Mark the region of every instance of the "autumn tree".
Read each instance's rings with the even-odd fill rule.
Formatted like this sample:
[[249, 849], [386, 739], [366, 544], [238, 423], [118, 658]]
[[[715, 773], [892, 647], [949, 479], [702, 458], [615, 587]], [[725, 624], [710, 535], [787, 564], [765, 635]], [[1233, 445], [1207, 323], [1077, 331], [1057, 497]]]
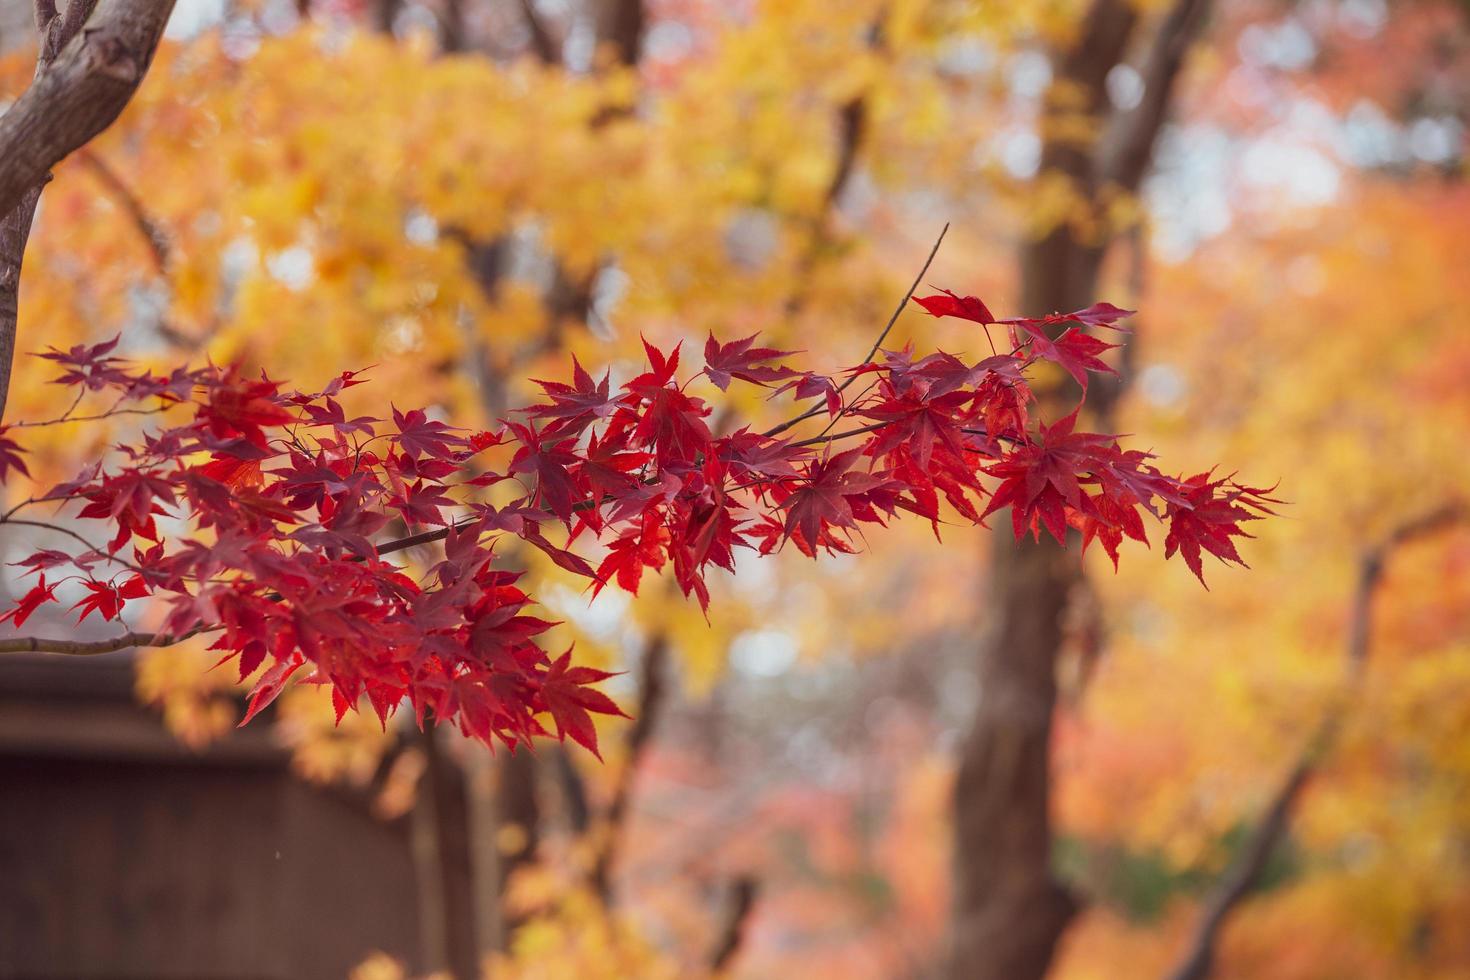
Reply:
[[[545, 65], [434, 57], [402, 45], [364, 39], [328, 52], [307, 32], [267, 40], [247, 60], [215, 48], [213, 56], [171, 62], [167, 81], [137, 107], [136, 130], [148, 139], [108, 144], [75, 169], [107, 192], [100, 197], [129, 215], [133, 261], [145, 253], [168, 298], [143, 329], [180, 348], [207, 346], [222, 364], [240, 360], [302, 378], [380, 362], [367, 376], [470, 421], [470, 429], [425, 444], [415, 430], [433, 424], [406, 412], [389, 428], [380, 401], [340, 423], [375, 427], [372, 436], [395, 448], [376, 453], [363, 471], [364, 521], [403, 529], [361, 552], [324, 553], [334, 575], [386, 589], [397, 579], [375, 561], [465, 495], [442, 491], [451, 482], [503, 478], [526, 498], [473, 500], [537, 525], [532, 532], [484, 526], [580, 574], [633, 583], [641, 558], [672, 564], [679, 588], [697, 593], [709, 557], [728, 543], [712, 530], [710, 545], [690, 530], [708, 528], [682, 509], [724, 505], [723, 488], [739, 485], [690, 474], [742, 438], [739, 425], [716, 425], [707, 408], [674, 405], [681, 397], [709, 398], [708, 386], [741, 377], [720, 360], [797, 344], [787, 339], [816, 318], [871, 307], [879, 278], [852, 277], [840, 207], [867, 146], [924, 138], [924, 124], [903, 122], [915, 105], [931, 105], [932, 80], [900, 69], [941, 30], [904, 5], [832, 12], [793, 9], [772, 18], [780, 29], [827, 39], [809, 47], [772, 45], [756, 28], [727, 42], [725, 57], [688, 72], [658, 112], [640, 119], [631, 71], [642, 21], [616, 16], [606, 19], [615, 57], [594, 75], [569, 75], [555, 58], [557, 30], [531, 16], [528, 41]], [[785, 459], [797, 475], [759, 469], [741, 487], [770, 531], [762, 543], [846, 547], [832, 529], [887, 513], [884, 503], [934, 519], [944, 495], [947, 515], [977, 516], [1023, 499], [1014, 529], [1064, 538], [1066, 525], [1115, 546], [1118, 535], [1139, 529], [1122, 512], [1087, 513], [1106, 481], [1075, 486], [1061, 473], [1111, 444], [1082, 438], [1066, 420], [1080, 393], [1073, 385], [1100, 369], [1108, 343], [1093, 334], [1097, 314], [1068, 319], [1050, 313], [1091, 308], [1102, 245], [1113, 233], [1099, 191], [1118, 184], [1117, 204], [1138, 184], [1137, 147], [1157, 131], [1164, 107], [1149, 92], [1104, 171], [1064, 138], [1043, 155], [1071, 175], [1065, 196], [1083, 204], [1032, 249], [1023, 309], [1029, 316], [992, 327], [985, 306], [964, 295], [925, 297], [934, 314], [957, 314], [969, 332], [964, 347], [978, 349], [981, 330], [998, 349], [990, 356], [1039, 366], [1043, 427], [1003, 413], [957, 434], [951, 412], [969, 397], [967, 413], [1027, 390], [985, 360], [959, 362], [875, 351], [853, 373], [778, 374], [795, 369], [772, 357], [745, 365], [767, 385], [801, 378], [795, 391], [821, 403], [796, 429], [789, 418], [744, 431], [771, 434], [728, 456], [769, 452], [787, 435], [818, 453]], [[1059, 607], [1075, 580], [1073, 560], [1034, 544], [1004, 561], [994, 587], [1006, 608], [995, 618], [1000, 652], [987, 656], [979, 733], [960, 796], [957, 935], [985, 943], [986, 955], [960, 952], [961, 961], [1013, 964], [1001, 941], [1027, 941], [1027, 964], [1045, 963], [1060, 909], [1046, 874], [1046, 732]], [[266, 450], [255, 490], [306, 523], [335, 534], [342, 460], [362, 462], [332, 413], [329, 386], [291, 396], [247, 375], [175, 372], [173, 363], [130, 367], [114, 364], [84, 312], [104, 311], [115, 324], [126, 304], [123, 282], [137, 278], [135, 261], [95, 269], [67, 289], [42, 289], [50, 338], [71, 371], [105, 391], [141, 396], [144, 411], [178, 400], [166, 418], [180, 442], [130, 464], [137, 474], [177, 468], [166, 479], [216, 479], [237, 464], [247, 485], [258, 478], [244, 456]], [[537, 377], [567, 377], [563, 359], [548, 369], [549, 353], [568, 345], [589, 357], [591, 334], [566, 325], [596, 321], [598, 287], [626, 277], [641, 293], [637, 301], [652, 334], [660, 317], [681, 316], [679, 331], [761, 326], [774, 338], [750, 343], [715, 343], [697, 383], [707, 390], [697, 397], [667, 370], [672, 341], [653, 345], [647, 360], [634, 332], [623, 330], [623, 359], [655, 379], [598, 395], [594, 372], [557, 382], [588, 401], [592, 416], [509, 416], [503, 444], [469, 456], [468, 432], [496, 430], [511, 400], [504, 390], [535, 370]], [[1122, 55], [1132, 8], [1101, 6], [1086, 21], [1052, 108], [1058, 132], [1086, 131], [1102, 109], [1101, 81]], [[694, 291], [711, 268], [723, 269], [723, 231], [706, 218], [710, 210], [777, 215], [775, 258], [756, 256], [762, 272], [739, 279], [739, 289]], [[831, 77], [810, 112], [792, 111], [781, 89], [736, 88], [752, 59], [770, 49], [798, 52], [799, 71]], [[238, 516], [233, 503], [192, 498], [184, 484], [114, 515], [100, 497], [87, 504], [108, 521], [128, 513], [130, 535], [148, 526], [153, 500], [175, 499], [207, 523]], [[1182, 55], [1179, 33], [1197, 29], [1199, 11], [1183, 8], [1165, 21], [1148, 65], [1158, 64], [1165, 94]], [[290, 585], [251, 565], [248, 603], [269, 623], [292, 607]], [[269, 552], [310, 547], [278, 510], [243, 523], [266, 535]], [[528, 696], [508, 727], [470, 721], [472, 731], [529, 732], [545, 694]], [[611, 549], [570, 558], [569, 542], [541, 544], [540, 524]], [[450, 6], [443, 48], [472, 50], [480, 42]], [[111, 595], [79, 610], [102, 615], [142, 598], [122, 593], [148, 584], [119, 581]], [[668, 174], [719, 173], [685, 188], [689, 201], [667, 204]], [[188, 163], [198, 182], [161, 187], [149, 175]], [[256, 253], [246, 273], [220, 260], [246, 238]], [[549, 258], [548, 288], [513, 273], [521, 265]], [[1066, 457], [1057, 479], [1032, 493], [1026, 478]], [[402, 95], [365, 99], [367, 80], [389, 77]], [[718, 149], [737, 142], [754, 110], [759, 137], [736, 154]], [[1021, 895], [985, 883], [1027, 868]], [[339, 693], [345, 699], [382, 679], [348, 674]], [[335, 450], [308, 440], [304, 451], [289, 435], [291, 427], [335, 440]], [[611, 451], [615, 488], [587, 482]], [[482, 111], [497, 124], [484, 132], [463, 127], [466, 110]], [[964, 143], [962, 131], [932, 154], [935, 171]], [[556, 663], [536, 661], [525, 676], [528, 694]], [[405, 167], [395, 147], [422, 147], [422, 167]], [[648, 487], [663, 486], [664, 469], [681, 488], [659, 501]], [[290, 493], [284, 472], [320, 468]], [[32, 606], [49, 599], [56, 573], [29, 594]], [[25, 434], [47, 453], [55, 426]], [[269, 333], [264, 322], [310, 323], [313, 328]], [[1092, 381], [1093, 402], [1112, 400], [1105, 377]], [[1196, 530], [1175, 536], [1186, 548], [1213, 540]], [[181, 456], [184, 446], [220, 456], [206, 464]], [[1206, 479], [1187, 494], [1235, 493]], [[432, 564], [432, 593], [455, 571]], [[73, 488], [82, 496], [110, 491], [92, 479]], [[596, 159], [595, 181], [613, 189], [591, 194], [587, 161]], [[634, 482], [616, 457], [630, 454], [639, 460]], [[88, 244], [121, 252], [121, 233]], [[448, 701], [429, 705], [430, 715], [456, 717]], [[1015, 772], [1025, 786], [1001, 786], [997, 772]], [[1069, 101], [1077, 86], [1090, 93], [1081, 112]], [[1045, 929], [1039, 943], [1011, 915]], [[975, 814], [1002, 822], [976, 834]], [[965, 459], [965, 468], [945, 470], [948, 451]], [[706, 94], [728, 88], [742, 94], [722, 102]], [[216, 399], [255, 406], [215, 411]], [[47, 268], [58, 285], [70, 274], [63, 267]], [[993, 707], [1006, 730], [992, 739]], [[389, 684], [389, 694], [417, 690], [414, 684]], [[990, 762], [1019, 759], [1026, 764], [995, 769]], [[393, 13], [373, 10], [379, 23], [394, 23]], [[404, 611], [383, 597], [385, 617]], [[1010, 708], [1023, 708], [1022, 738]]]
[[[993, 558], [994, 593], [979, 668], [980, 708], [962, 756], [955, 801], [954, 977], [1040, 977], [1046, 973], [1059, 937], [1077, 911], [1077, 900], [1053, 875], [1052, 860], [1050, 748], [1058, 659], [1064, 645], [1067, 611], [1081, 585], [1080, 568], [1051, 543], [997, 543]], [[1119, 207], [1138, 194], [1187, 53], [1207, 18], [1209, 3], [1181, 0], [1154, 16], [1144, 16], [1132, 3], [1097, 0], [1053, 52], [1054, 79], [1044, 101], [1038, 182], [1053, 187], [1064, 203], [1059, 216], [1023, 248], [1020, 258], [1021, 307], [1036, 314], [1094, 300], [1107, 249], [1128, 226], [1119, 224]], [[1136, 72], [1143, 88], [1135, 105], [1114, 109], [1108, 95], [1107, 79], [1120, 68]], [[1093, 398], [1099, 418], [1108, 426], [1119, 388], [1114, 384]], [[1062, 378], [1046, 396], [1058, 402], [1072, 396]]]

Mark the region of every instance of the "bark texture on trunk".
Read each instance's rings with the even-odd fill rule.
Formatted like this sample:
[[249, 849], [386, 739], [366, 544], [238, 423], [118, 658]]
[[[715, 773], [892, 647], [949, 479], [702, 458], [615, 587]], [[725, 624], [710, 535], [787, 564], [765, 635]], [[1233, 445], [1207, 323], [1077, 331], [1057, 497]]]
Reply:
[[964, 747], [955, 790], [955, 842], [952, 977], [970, 980], [1011, 980], [1044, 976], [1059, 936], [1078, 908], [1075, 900], [1051, 874], [1049, 741], [1056, 690], [1053, 652], [1060, 646], [1066, 594], [1078, 574], [1075, 558], [1048, 542], [997, 542], [991, 565], [996, 593], [991, 630], [982, 647], [979, 671], [981, 692], [976, 719]]
[[[994, 536], [989, 579], [988, 629], [979, 652], [977, 713], [962, 750], [954, 797], [953, 897], [949, 975], [956, 980], [1034, 980], [1047, 974], [1059, 940], [1081, 904], [1052, 873], [1050, 739], [1057, 694], [1056, 671], [1068, 602], [1081, 580], [1080, 558], [1050, 540], [1014, 542], [1004, 529]], [[1177, 0], [1153, 32], [1142, 59], [1146, 94], [1134, 111], [1109, 118], [1106, 76], [1125, 59], [1139, 22], [1136, 10], [1125, 0], [1094, 0], [1074, 44], [1054, 57], [1056, 84], [1048, 97], [1041, 132], [1052, 134], [1043, 146], [1041, 173], [1065, 176], [1096, 221], [1061, 224], [1020, 251], [1021, 312], [1027, 316], [1078, 309], [1095, 302], [1101, 264], [1114, 232], [1101, 221], [1108, 195], [1137, 193], [1167, 113], [1184, 56], [1205, 20], [1207, 0]], [[1096, 380], [1088, 403], [1103, 432], [1122, 386]], [[1077, 402], [1078, 390], [1068, 385], [1039, 393], [1043, 415], [1053, 420]]]
[[108, 0], [94, 13], [94, 0], [73, 0], [59, 13], [53, 0], [35, 0], [39, 47], [35, 80], [0, 120], [0, 268], [0, 422], [3, 418], [15, 350], [19, 284], [23, 254], [40, 194], [55, 164], [96, 136], [116, 119], [145, 76], [173, 6], [173, 0]]

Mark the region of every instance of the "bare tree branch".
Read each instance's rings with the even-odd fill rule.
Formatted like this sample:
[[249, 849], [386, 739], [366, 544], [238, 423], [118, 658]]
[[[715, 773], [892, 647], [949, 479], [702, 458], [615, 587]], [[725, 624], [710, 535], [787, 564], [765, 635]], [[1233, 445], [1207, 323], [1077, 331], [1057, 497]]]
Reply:
[[1154, 35], [1143, 66], [1143, 93], [1139, 105], [1115, 118], [1099, 151], [1098, 171], [1100, 179], [1133, 194], [1138, 190], [1152, 157], [1154, 144], [1166, 118], [1186, 55], [1207, 21], [1212, 0], [1176, 0]]
[[36, 0], [36, 13], [40, 44], [35, 81], [0, 119], [0, 244], [0, 420], [4, 411], [14, 352], [21, 263], [37, 203], [52, 166], [97, 135], [117, 118], [144, 78], [173, 6], [173, 0], [106, 0], [101, 10], [93, 15], [94, 0], [70, 0], [65, 11], [58, 14], [53, 0]]
[[84, 146], [76, 152], [77, 160], [91, 170], [107, 192], [123, 210], [147, 245], [156, 273], [162, 275], [166, 273], [170, 259], [170, 248], [169, 239], [160, 226], [149, 214], [139, 198], [105, 160]]
[[223, 628], [218, 626], [191, 630], [175, 637], [166, 633], [130, 632], [114, 638], [92, 641], [70, 640], [40, 637], [25, 637], [0, 639], [0, 653], [42, 652], [76, 656], [91, 656], [115, 652], [131, 648], [158, 648], [171, 646], [199, 634]]
[[33, 84], [0, 119], [0, 212], [9, 213], [32, 188], [45, 180], [52, 166], [101, 132], [116, 119], [141, 82], [149, 66], [174, 2], [170, 0], [107, 0], [93, 18], [70, 39], [63, 31], [79, 27], [76, 0], [50, 24], [62, 27], [47, 31], [43, 54], [53, 45], [63, 45], [53, 60], [39, 72]]
[[[1247, 843], [1210, 898], [1185, 955], [1170, 976], [1171, 980], [1205, 980], [1213, 970], [1219, 938], [1230, 915], [1257, 885], [1271, 855], [1288, 833], [1301, 793], [1333, 747], [1348, 706], [1343, 700], [1325, 714], [1294, 764], [1281, 783]], [[1350, 684], [1360, 680], [1371, 649], [1373, 604], [1388, 559], [1397, 548], [1465, 519], [1466, 511], [1458, 504], [1448, 504], [1400, 526], [1362, 556], [1352, 602], [1345, 668]]]
[[626, 753], [613, 795], [604, 818], [601, 841], [597, 851], [590, 877], [593, 888], [606, 904], [611, 904], [611, 872], [617, 860], [636, 777], [666, 695], [666, 677], [668, 657], [668, 636], [661, 631], [652, 635], [645, 647], [640, 672], [640, 701], [626, 739]]
[[549, 65], [561, 64], [561, 45], [554, 37], [540, 14], [536, 9], [534, 0], [520, 0], [520, 6], [531, 36], [532, 46], [540, 60]]
[[600, 43], [610, 46], [616, 63], [627, 66], [636, 65], [641, 57], [646, 21], [643, 0], [595, 0], [596, 33]]
[[711, 974], [718, 975], [729, 967], [743, 943], [746, 926], [758, 896], [759, 884], [753, 876], [742, 875], [735, 878], [731, 883], [726, 916], [708, 960]]

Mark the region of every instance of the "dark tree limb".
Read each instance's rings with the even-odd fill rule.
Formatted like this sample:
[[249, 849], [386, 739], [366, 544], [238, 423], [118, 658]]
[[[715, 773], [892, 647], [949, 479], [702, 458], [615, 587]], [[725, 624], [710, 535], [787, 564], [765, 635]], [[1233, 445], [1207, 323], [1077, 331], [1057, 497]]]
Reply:
[[563, 746], [559, 746], [554, 750], [553, 757], [557, 780], [568, 826], [573, 834], [580, 837], [588, 832], [591, 826], [592, 813], [585, 782], [572, 759], [571, 753]]
[[1139, 104], [1114, 120], [1099, 151], [1098, 169], [1101, 181], [1136, 194], [1147, 171], [1159, 133], [1167, 119], [1187, 53], [1202, 31], [1211, 10], [1211, 0], [1176, 0], [1155, 33], [1142, 69], [1144, 89]]
[[173, 6], [173, 0], [108, 0], [93, 14], [94, 0], [73, 0], [59, 13], [52, 0], [36, 0], [36, 15], [40, 43], [35, 80], [0, 120], [0, 228], [0, 420], [3, 415], [13, 361], [21, 265], [35, 209], [52, 167], [105, 129], [117, 118], [145, 76]]
[[[1171, 980], [1206, 980], [1213, 970], [1220, 936], [1230, 916], [1258, 884], [1272, 854], [1288, 834], [1302, 792], [1332, 749], [1349, 704], [1341, 700], [1324, 716], [1275, 793], [1242, 851], [1208, 900], [1187, 949], [1178, 966], [1169, 975]], [[1371, 650], [1374, 600], [1383, 577], [1386, 562], [1397, 548], [1466, 519], [1465, 509], [1452, 503], [1400, 526], [1362, 556], [1351, 604], [1349, 630], [1345, 653], [1347, 679], [1352, 685], [1360, 681]]]
[[[812, 230], [801, 253], [796, 260], [794, 278], [797, 285], [785, 304], [785, 313], [788, 318], [798, 315], [810, 300], [813, 272], [823, 253], [832, 247], [835, 237], [834, 220], [838, 208], [856, 172], [858, 160], [867, 142], [870, 125], [870, 110], [868, 92], [860, 91], [841, 105], [837, 113], [837, 150], [831, 175], [824, 192], [820, 209], [812, 219]], [[882, 49], [883, 41], [883, 22], [881, 17], [868, 30], [868, 46], [874, 50]]]
[[[949, 977], [967, 980], [1038, 980], [1048, 972], [1058, 941], [1079, 908], [1078, 900], [1052, 872], [1050, 739], [1057, 698], [1056, 666], [1066, 638], [1067, 602], [1081, 580], [1081, 566], [1053, 543], [996, 541], [991, 561], [990, 629], [980, 648], [978, 708], [961, 754], [954, 799], [954, 890]], [[1103, 222], [1105, 181], [1133, 180], [1133, 191], [1151, 159], [1184, 54], [1203, 20], [1194, 0], [1176, 0], [1187, 15], [1167, 16], [1152, 42], [1149, 91], [1130, 124], [1105, 127], [1109, 115], [1106, 78], [1123, 61], [1138, 30], [1139, 15], [1129, 0], [1093, 0], [1074, 43], [1053, 57], [1055, 83], [1043, 108], [1041, 173], [1064, 177], [1093, 213], [1093, 227], [1085, 233], [1065, 221], [1021, 249], [1021, 308], [1028, 316], [1084, 307], [1094, 301], [1103, 258], [1114, 233]], [[1123, 387], [1099, 383], [1091, 402], [1103, 426]], [[1045, 405], [1060, 406], [1075, 401], [1075, 391], [1062, 386], [1040, 394]], [[1107, 131], [1125, 152], [1105, 151], [1095, 134]], [[1107, 172], [1113, 158], [1130, 160], [1128, 174]]]
[[646, 18], [643, 0], [595, 0], [594, 10], [596, 25], [596, 32], [600, 45], [606, 45], [611, 49], [615, 63], [626, 66], [634, 66], [640, 61], [646, 26]]
[[42, 60], [52, 48], [60, 47], [52, 60], [41, 67], [33, 84], [0, 119], [0, 212], [9, 213], [31, 189], [44, 182], [51, 167], [104, 130], [122, 111], [146, 73], [173, 5], [172, 0], [109, 0], [69, 39], [64, 31], [78, 28], [87, 6], [84, 0], [75, 1], [43, 27]]
[[639, 702], [625, 740], [625, 755], [612, 798], [604, 815], [601, 836], [590, 875], [590, 884], [606, 905], [611, 905], [611, 875], [619, 856], [629, 808], [640, 764], [650, 741], [653, 729], [666, 697], [668, 650], [668, 638], [663, 632], [657, 632], [649, 640], [645, 647], [640, 670], [640, 691]]
[[165, 633], [129, 632], [113, 638], [91, 641], [38, 637], [27, 637], [0, 639], [0, 653], [15, 653], [38, 652], [78, 656], [94, 656], [134, 648], [158, 648], [171, 646], [208, 630], [192, 630], [178, 636], [172, 636]]
[[138, 197], [121, 177], [100, 157], [89, 149], [83, 147], [76, 152], [77, 160], [91, 171], [106, 191], [122, 209], [146, 244], [156, 273], [163, 276], [167, 271], [170, 259], [170, 242], [161, 225], [152, 218]]
[[562, 63], [561, 44], [553, 35], [535, 6], [534, 0], [520, 0], [520, 7], [531, 37], [532, 48], [543, 63], [550, 65], [556, 65]]
[[747, 924], [759, 893], [759, 882], [750, 874], [735, 877], [730, 884], [725, 917], [708, 958], [710, 974], [718, 976], [729, 968], [743, 944]]

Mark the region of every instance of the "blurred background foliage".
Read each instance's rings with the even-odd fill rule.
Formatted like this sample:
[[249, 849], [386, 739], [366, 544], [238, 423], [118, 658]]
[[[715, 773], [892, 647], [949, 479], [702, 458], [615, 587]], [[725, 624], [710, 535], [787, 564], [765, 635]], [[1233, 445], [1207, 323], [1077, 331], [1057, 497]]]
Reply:
[[[1375, 597], [1370, 657], [1356, 676], [1345, 669], [1361, 556], [1407, 522], [1464, 498], [1470, 413], [1470, 195], [1465, 166], [1470, 39], [1464, 4], [1373, 0], [1223, 0], [1194, 49], [1143, 191], [1096, 210], [1041, 165], [1045, 102], [1060, 99], [1045, 51], [1076, 35], [1087, 5], [1071, 0], [986, 4], [936, 0], [650, 0], [636, 45], [572, 0], [403, 2], [203, 0], [182, 5], [152, 73], [118, 125], [56, 170], [26, 260], [20, 330], [22, 350], [121, 335], [129, 356], [161, 365], [187, 358], [238, 361], [310, 387], [346, 368], [373, 367], [347, 407], [383, 415], [389, 399], [477, 428], [533, 396], [529, 378], [561, 376], [572, 357], [626, 375], [647, 337], [659, 344], [760, 333], [830, 369], [860, 359], [945, 222], [953, 226], [929, 280], [1014, 310], [1017, 243], [1064, 225], [1121, 238], [1104, 267], [1102, 297], [1142, 311], [1124, 364], [1132, 379], [1115, 426], [1186, 472], [1223, 460], [1292, 502], [1244, 551], [1252, 571], [1207, 569], [1208, 593], [1181, 567], [1135, 547], [1116, 576], [1100, 554], [1068, 636], [1055, 745], [1056, 867], [1089, 901], [1063, 942], [1056, 977], [1161, 976], [1177, 958], [1205, 900], [1325, 717], [1340, 719], [1288, 834], [1223, 939], [1219, 976], [1280, 977], [1470, 977], [1470, 534], [1452, 528], [1393, 550]], [[874, 540], [871, 555], [810, 563], [791, 553], [720, 583], [709, 617], [655, 583], [636, 602], [610, 590], [595, 601], [525, 555], [581, 657], [629, 672], [608, 685], [629, 709], [654, 713], [651, 738], [616, 719], [604, 725], [607, 765], [545, 747], [524, 785], [471, 747], [349, 717], [337, 728], [319, 691], [302, 687], [283, 699], [275, 726], [308, 779], [374, 784], [384, 814], [408, 810], [434, 753], [466, 766], [491, 817], [478, 830], [507, 869], [490, 955], [501, 977], [688, 976], [710, 966], [723, 908], [758, 882], [733, 970], [742, 977], [930, 976], [944, 957], [950, 853], [949, 792], [959, 734], [974, 703], [972, 656], [984, 624], [984, 535], [956, 526], [941, 545], [916, 521]], [[139, 655], [136, 689], [186, 742], [202, 749], [239, 718], [233, 683], [183, 646]], [[36, 466], [63, 475], [130, 432], [114, 428], [37, 429]], [[48, 418], [66, 407], [35, 361], [19, 366], [11, 415]], [[894, 340], [979, 354], [972, 332], [909, 312]], [[1124, 64], [1106, 78], [1113, 105], [1139, 101], [1141, 74]], [[505, 815], [515, 785], [538, 799], [530, 828]], [[7, 92], [29, 80], [30, 54], [18, 50], [3, 65]], [[743, 392], [740, 420], [776, 418], [758, 393]], [[364, 979], [402, 972], [382, 956], [359, 969]]]

